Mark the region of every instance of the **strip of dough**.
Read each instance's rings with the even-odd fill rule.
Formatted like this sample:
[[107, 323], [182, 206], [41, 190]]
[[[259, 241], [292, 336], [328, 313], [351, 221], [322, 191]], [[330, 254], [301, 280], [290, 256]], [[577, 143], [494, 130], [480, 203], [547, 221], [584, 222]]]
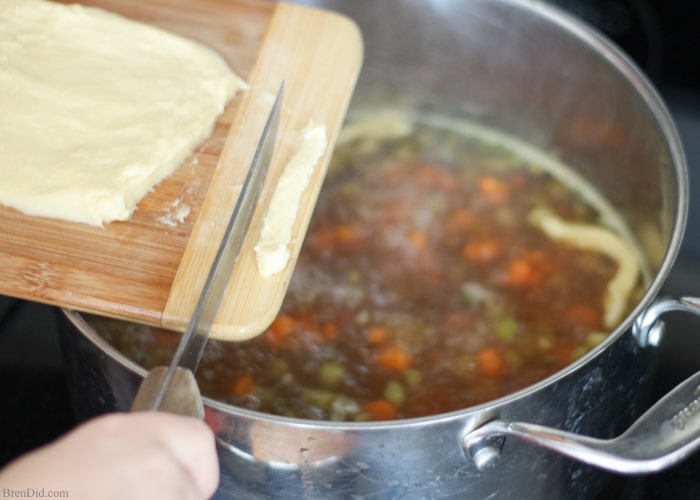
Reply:
[[608, 328], [613, 328], [622, 320], [629, 297], [639, 277], [639, 264], [635, 252], [618, 236], [608, 229], [588, 224], [569, 222], [558, 217], [548, 209], [534, 209], [528, 216], [528, 220], [551, 238], [563, 241], [576, 247], [605, 254], [615, 261], [618, 267], [606, 290], [604, 324]]
[[291, 255], [289, 248], [292, 236], [293, 224], [296, 218], [303, 194], [313, 174], [315, 167], [326, 148], [327, 140], [324, 126], [311, 123], [300, 132], [298, 149], [285, 167], [277, 183], [263, 220], [263, 224], [258, 242], [254, 249], [255, 251], [258, 270], [262, 276], [269, 277], [283, 270], [286, 266]]
[[151, 26], [135, 22], [97, 8], [59, 4], [41, 0], [0, 0], [0, 192], [0, 203], [31, 215], [54, 217], [96, 225], [128, 218], [140, 200], [155, 185], [171, 173], [211, 131], [217, 118], [236, 91], [245, 85], [215, 52], [199, 44]]

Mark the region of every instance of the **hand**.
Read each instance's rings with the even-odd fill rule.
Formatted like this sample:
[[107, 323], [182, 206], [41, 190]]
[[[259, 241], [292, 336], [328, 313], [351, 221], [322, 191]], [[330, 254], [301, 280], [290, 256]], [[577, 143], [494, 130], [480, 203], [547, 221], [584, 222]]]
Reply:
[[11, 490], [44, 489], [46, 493], [59, 490], [70, 500], [85, 499], [105, 500], [148, 499], [204, 499], [213, 495], [218, 485], [219, 471], [214, 436], [211, 430], [201, 420], [157, 412], [138, 412], [127, 414], [115, 414], [99, 417], [79, 427], [54, 443], [23, 456], [0, 471], [0, 492], [7, 488]]

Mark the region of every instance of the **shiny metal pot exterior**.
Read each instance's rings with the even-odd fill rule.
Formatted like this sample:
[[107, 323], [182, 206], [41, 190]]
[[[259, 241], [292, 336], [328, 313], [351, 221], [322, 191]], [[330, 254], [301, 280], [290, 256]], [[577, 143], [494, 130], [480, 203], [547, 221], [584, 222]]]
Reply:
[[[637, 239], [648, 269], [649, 287], [641, 302], [612, 335], [588, 355], [546, 380], [490, 403], [435, 417], [379, 423], [337, 423], [287, 419], [244, 410], [207, 400], [207, 421], [217, 432], [222, 468], [221, 498], [578, 498], [595, 496], [608, 473], [519, 439], [503, 438], [505, 431], [479, 437], [490, 444], [467, 449], [471, 435], [488, 422], [530, 422], [582, 435], [611, 439], [625, 429], [644, 405], [652, 349], [646, 340], [659, 330], [632, 328], [653, 301], [672, 264], [683, 233], [687, 196], [685, 162], [676, 132], [662, 102], [638, 70], [610, 44], [578, 22], [540, 2], [513, 0], [426, 1], [422, 0], [324, 0], [300, 2], [340, 11], [356, 20], [365, 38], [365, 62], [351, 109], [392, 105], [478, 121], [513, 135], [556, 155], [598, 188], [618, 210]], [[144, 371], [112, 349], [75, 312], [61, 312], [66, 363], [70, 370], [76, 411], [82, 419], [107, 411], [128, 410]], [[501, 462], [488, 469], [498, 454]]]
[[[517, 440], [506, 441], [500, 463], [490, 471], [480, 472], [467, 456], [463, 441], [468, 432], [487, 420], [496, 417], [537, 423], [582, 434], [607, 438], [617, 435], [639, 412], [646, 384], [649, 352], [641, 349], [632, 335], [626, 333], [597, 356], [559, 380], [547, 382], [522, 393], [493, 403], [437, 417], [382, 423], [349, 424], [295, 420], [247, 411], [205, 399], [207, 421], [217, 432], [222, 475], [218, 498], [254, 499], [275, 498], [286, 499], [373, 498], [392, 499], [459, 498], [513, 498], [553, 499], [593, 497], [605, 483], [606, 473], [533, 445]], [[102, 339], [76, 314], [68, 312], [62, 316], [62, 340], [77, 417], [82, 419], [112, 411], [128, 411], [145, 371], [120, 355]]]

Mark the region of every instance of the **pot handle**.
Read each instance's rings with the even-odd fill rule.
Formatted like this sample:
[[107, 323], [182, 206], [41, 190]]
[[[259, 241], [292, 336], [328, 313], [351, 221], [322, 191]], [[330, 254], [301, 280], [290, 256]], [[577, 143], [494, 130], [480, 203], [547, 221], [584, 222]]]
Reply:
[[[498, 461], [505, 436], [512, 436], [557, 452], [585, 463], [618, 473], [637, 474], [659, 471], [674, 465], [684, 459], [700, 447], [700, 371], [676, 387], [654, 405], [617, 438], [605, 440], [580, 435], [534, 424], [493, 420], [470, 432], [463, 439], [464, 450], [479, 471], [493, 467]], [[700, 315], [700, 299], [692, 297], [664, 298], [651, 305], [637, 320], [632, 330], [643, 345], [657, 344], [661, 337], [660, 314], [671, 311], [685, 311]]]

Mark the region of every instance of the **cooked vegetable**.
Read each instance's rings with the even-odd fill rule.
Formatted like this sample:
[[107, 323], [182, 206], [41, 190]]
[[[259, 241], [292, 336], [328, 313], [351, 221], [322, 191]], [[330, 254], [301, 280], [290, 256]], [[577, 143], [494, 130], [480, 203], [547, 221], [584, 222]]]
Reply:
[[[360, 421], [415, 417], [456, 410], [497, 398], [538, 381], [579, 358], [603, 340], [630, 307], [630, 299], [641, 286], [635, 254], [614, 230], [599, 223], [616, 218], [599, 212], [600, 197], [562, 182], [577, 176], [554, 175], [508, 150], [463, 136], [455, 131], [414, 123], [401, 125], [395, 116], [385, 115], [386, 134], [365, 139], [364, 134], [378, 128], [367, 124], [349, 129], [334, 156], [285, 301], [277, 319], [261, 337], [239, 344], [210, 342], [197, 375], [204, 394], [246, 408], [300, 418]], [[136, 362], [150, 366], [169, 361], [177, 334], [94, 318], [91, 323]]]

